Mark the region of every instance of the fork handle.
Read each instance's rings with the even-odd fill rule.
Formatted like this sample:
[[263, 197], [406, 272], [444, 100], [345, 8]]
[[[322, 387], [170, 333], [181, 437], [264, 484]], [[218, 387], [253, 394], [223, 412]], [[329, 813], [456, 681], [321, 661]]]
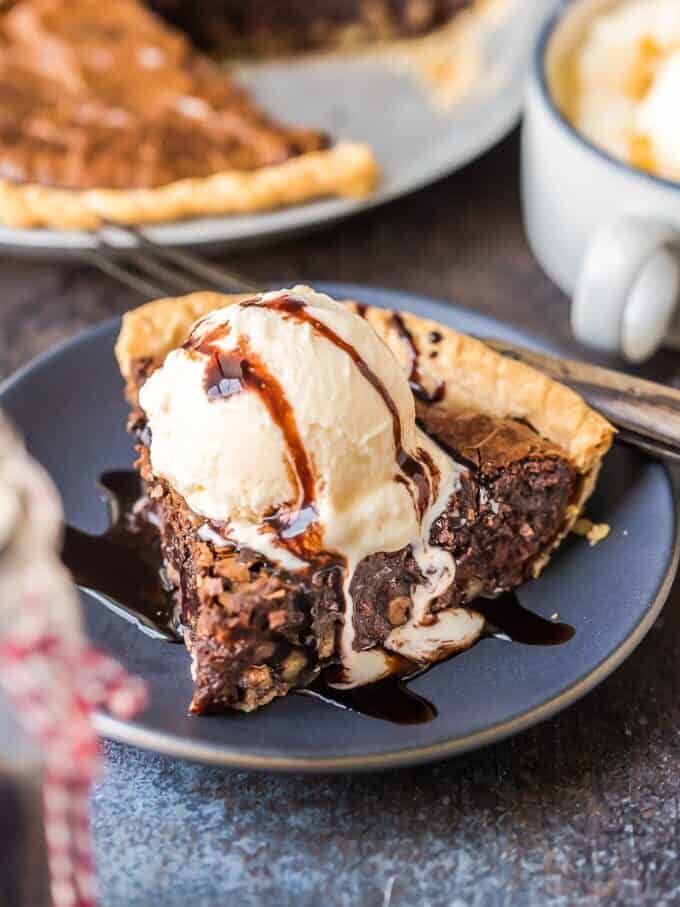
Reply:
[[[661, 384], [579, 361], [551, 357], [505, 341], [484, 339], [485, 343], [500, 353], [523, 362], [577, 391], [585, 400], [616, 426], [626, 431], [629, 438], [632, 433], [660, 445], [654, 450], [662, 456], [680, 453], [680, 391]], [[662, 445], [667, 451], [665, 455]]]

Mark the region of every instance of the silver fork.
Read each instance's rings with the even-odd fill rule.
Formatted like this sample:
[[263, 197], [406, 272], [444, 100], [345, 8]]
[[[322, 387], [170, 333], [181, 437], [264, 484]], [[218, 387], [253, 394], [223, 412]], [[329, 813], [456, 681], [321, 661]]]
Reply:
[[[502, 354], [524, 362], [575, 390], [595, 409], [602, 413], [618, 430], [617, 441], [659, 458], [680, 464], [680, 391], [670, 387], [582, 362], [547, 356], [505, 341], [483, 338], [485, 342]], [[150, 298], [182, 294], [202, 289], [230, 292], [260, 292], [255, 282], [235, 271], [209, 263], [194, 254], [155, 243], [140, 229], [110, 226], [96, 236], [96, 248], [82, 251], [80, 256], [102, 271]], [[109, 241], [116, 235], [126, 241], [124, 246]]]
[[[234, 271], [219, 267], [185, 251], [155, 243], [140, 229], [110, 225], [95, 235], [96, 248], [80, 251], [80, 257], [122, 283], [151, 298], [189, 293], [201, 289], [207, 289], [225, 292], [259, 292], [252, 280]], [[124, 239], [125, 245], [110, 241], [116, 238]]]

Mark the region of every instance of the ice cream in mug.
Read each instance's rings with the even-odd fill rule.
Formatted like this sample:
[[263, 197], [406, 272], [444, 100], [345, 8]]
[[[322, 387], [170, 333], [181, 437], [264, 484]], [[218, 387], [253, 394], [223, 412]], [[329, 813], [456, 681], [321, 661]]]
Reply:
[[565, 112], [575, 127], [598, 147], [631, 165], [668, 179], [680, 181], [680, 0], [623, 0], [595, 16], [590, 23], [580, 46], [572, 58], [571, 87]]

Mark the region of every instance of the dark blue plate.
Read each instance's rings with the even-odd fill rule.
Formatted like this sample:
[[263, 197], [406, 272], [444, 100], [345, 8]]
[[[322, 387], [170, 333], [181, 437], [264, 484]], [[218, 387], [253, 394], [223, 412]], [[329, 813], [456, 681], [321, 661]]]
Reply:
[[[469, 651], [432, 669], [410, 685], [436, 705], [439, 717], [424, 725], [402, 726], [343, 711], [305, 697], [289, 696], [252, 715], [190, 718], [185, 713], [191, 690], [187, 657], [183, 647], [154, 642], [85, 594], [83, 598], [91, 637], [149, 683], [150, 707], [130, 723], [100, 713], [96, 721], [101, 734], [172, 755], [230, 766], [276, 770], [355, 770], [424, 762], [479, 747], [525, 729], [564, 708], [598, 684], [634, 650], [659, 614], [675, 571], [678, 553], [675, 497], [670, 477], [664, 466], [618, 446], [610, 454], [587, 512], [594, 520], [611, 524], [611, 536], [593, 549], [583, 539], [571, 537], [554, 557], [541, 578], [521, 589], [521, 603], [547, 617], [556, 612], [577, 630], [573, 639], [560, 647], [532, 647], [486, 638]], [[86, 332], [35, 361], [6, 383], [0, 395], [0, 402], [24, 434], [30, 451], [48, 468], [63, 497], [67, 520], [94, 533], [105, 528], [105, 512], [95, 490], [95, 480], [102, 471], [128, 467], [134, 453], [125, 429], [126, 407], [112, 347], [120, 324], [117, 319]], [[373, 305], [406, 309], [472, 333], [529, 343], [529, 339], [500, 323], [463, 309], [405, 294], [350, 286], [323, 287], [340, 298], [352, 297]]]

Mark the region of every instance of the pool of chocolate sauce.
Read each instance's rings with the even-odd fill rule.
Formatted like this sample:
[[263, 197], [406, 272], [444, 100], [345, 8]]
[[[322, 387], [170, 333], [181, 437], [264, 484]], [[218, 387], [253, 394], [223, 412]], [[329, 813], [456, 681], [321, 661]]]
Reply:
[[172, 642], [182, 642], [180, 629], [176, 621], [174, 601], [169, 583], [163, 582], [162, 563], [159, 539], [140, 478], [135, 471], [123, 470], [103, 473], [97, 481], [100, 493], [107, 506], [109, 526], [103, 534], [95, 536], [70, 526], [65, 526], [62, 559], [78, 586], [104, 597], [105, 603], [120, 615], [138, 625], [141, 630], [155, 638]]
[[[176, 618], [174, 600], [168, 583], [163, 580], [162, 563], [157, 531], [139, 475], [132, 471], [105, 472], [99, 479], [99, 487], [108, 509], [109, 529], [96, 537], [69, 526], [66, 527], [62, 558], [78, 585], [95, 593], [120, 616], [135, 623], [142, 631], [162, 641], [181, 642], [181, 631]], [[310, 687], [296, 692], [336, 706], [379, 719], [407, 725], [427, 722], [436, 718], [437, 711], [434, 705], [408, 688], [408, 682], [424, 672], [415, 670], [403, 677], [391, 677], [368, 686], [347, 690], [333, 688], [333, 669], [327, 669]], [[487, 620], [485, 635], [527, 645], [558, 645], [566, 642], [574, 636], [574, 627], [544, 618], [523, 607], [512, 592], [493, 599], [477, 599], [473, 608]]]

